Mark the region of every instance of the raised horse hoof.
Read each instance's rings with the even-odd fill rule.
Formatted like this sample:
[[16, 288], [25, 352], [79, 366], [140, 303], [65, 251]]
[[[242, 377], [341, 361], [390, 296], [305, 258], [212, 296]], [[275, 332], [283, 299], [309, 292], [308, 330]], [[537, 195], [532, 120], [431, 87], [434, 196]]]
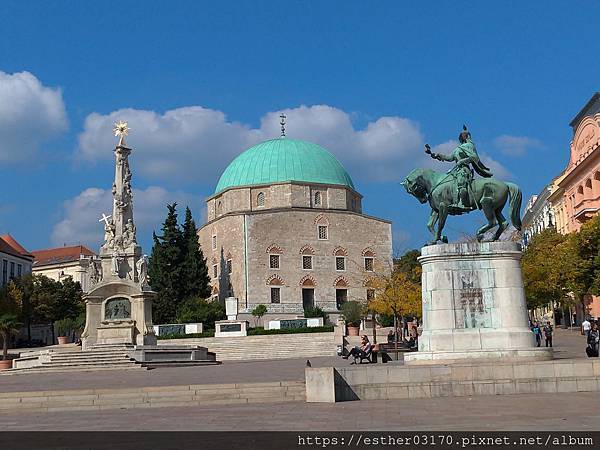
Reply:
[[448, 237], [444, 235], [445, 236], [442, 236], [441, 240], [442, 242], [447, 244], [448, 242]]

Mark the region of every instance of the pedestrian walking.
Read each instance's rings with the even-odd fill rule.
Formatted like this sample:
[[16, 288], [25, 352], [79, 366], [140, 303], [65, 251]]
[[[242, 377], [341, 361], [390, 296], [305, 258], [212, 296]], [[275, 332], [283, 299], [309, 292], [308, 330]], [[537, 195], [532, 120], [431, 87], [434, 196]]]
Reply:
[[588, 336], [590, 331], [592, 327], [591, 323], [589, 322], [587, 318], [582, 322], [581, 327], [581, 331], [582, 335]]
[[536, 342], [536, 346], [540, 348], [541, 344], [542, 332], [538, 322], [534, 322], [532, 329], [532, 331], [534, 334]]
[[553, 341], [552, 343], [553, 333], [553, 327], [550, 322], [551, 321], [547, 321], [547, 322], [543, 329], [544, 334], [545, 338], [545, 346], [548, 347], [552, 347]]
[[589, 357], [598, 357], [599, 353], [600, 337], [600, 332], [596, 323], [594, 323], [587, 337], [587, 343], [586, 352]]

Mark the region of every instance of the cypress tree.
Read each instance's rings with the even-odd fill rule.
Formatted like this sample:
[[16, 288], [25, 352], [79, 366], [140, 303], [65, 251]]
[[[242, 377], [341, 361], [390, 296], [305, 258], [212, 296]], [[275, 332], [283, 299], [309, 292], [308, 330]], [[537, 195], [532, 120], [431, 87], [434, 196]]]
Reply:
[[178, 307], [182, 303], [184, 288], [182, 281], [182, 270], [183, 254], [182, 250], [183, 234], [177, 222], [176, 202], [167, 206], [168, 213], [162, 228], [162, 236], [153, 235], [154, 244], [152, 250], [149, 267], [149, 279], [152, 289], [158, 293], [153, 303], [153, 318], [156, 323], [168, 323], [174, 321]]
[[184, 299], [197, 298], [205, 299], [209, 297], [211, 293], [210, 286], [210, 281], [207, 264], [199, 244], [196, 227], [190, 208], [186, 207], [183, 229], [182, 249], [183, 261], [181, 269], [182, 273], [182, 278], [181, 283], [183, 290], [183, 295]]

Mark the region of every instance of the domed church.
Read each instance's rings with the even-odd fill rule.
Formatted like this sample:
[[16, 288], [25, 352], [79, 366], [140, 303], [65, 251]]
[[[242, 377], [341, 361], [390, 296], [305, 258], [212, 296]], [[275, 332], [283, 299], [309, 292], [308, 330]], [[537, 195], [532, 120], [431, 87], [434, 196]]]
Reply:
[[391, 222], [362, 214], [362, 196], [356, 190], [349, 174], [333, 155], [319, 145], [282, 136], [256, 145], [246, 150], [234, 159], [221, 175], [213, 195], [207, 199], [207, 223], [198, 231], [199, 241], [209, 267], [214, 298], [222, 301], [227, 297], [237, 297], [241, 317], [247, 319], [254, 306], [264, 304], [269, 310], [265, 319], [302, 317], [305, 307], [318, 306], [331, 315], [339, 312], [340, 305], [349, 300], [365, 300], [374, 294], [368, 282], [375, 272], [391, 270], [392, 260]]

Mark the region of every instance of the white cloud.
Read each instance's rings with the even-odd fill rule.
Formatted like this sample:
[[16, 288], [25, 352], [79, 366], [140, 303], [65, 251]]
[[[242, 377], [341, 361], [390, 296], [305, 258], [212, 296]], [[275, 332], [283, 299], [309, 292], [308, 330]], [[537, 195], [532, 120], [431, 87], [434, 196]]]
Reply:
[[30, 161], [35, 157], [40, 144], [58, 135], [69, 127], [65, 107], [60, 89], [46, 87], [32, 74], [28, 72], [22, 72], [11, 74], [0, 71], [0, 163], [20, 163]]
[[543, 148], [543, 144], [538, 139], [522, 136], [501, 135], [494, 139], [494, 145], [504, 154], [508, 156], [522, 156], [530, 149], [539, 149]]
[[[197, 106], [185, 107], [167, 111], [163, 114], [145, 110], [123, 109], [104, 115], [93, 113], [86, 118], [83, 132], [79, 135], [78, 156], [81, 160], [91, 162], [113, 159], [111, 150], [117, 142], [111, 132], [115, 120], [127, 120], [132, 128], [126, 142], [136, 149], [132, 157], [138, 174], [146, 178], [183, 181], [200, 181], [216, 185], [219, 176], [230, 161], [249, 146], [280, 135], [279, 117], [282, 111], [287, 115], [286, 133], [288, 137], [315, 142], [331, 151], [342, 163], [354, 179], [369, 181], [400, 181], [413, 168], [423, 166], [444, 170], [443, 164], [432, 160], [422, 151], [425, 141], [417, 123], [409, 119], [400, 117], [381, 117], [370, 122], [360, 130], [352, 124], [352, 114], [328, 105], [303, 106], [269, 112], [262, 117], [258, 128], [231, 121], [222, 112]], [[484, 154], [482, 158], [501, 179], [510, 174], [501, 164]], [[449, 140], [431, 148], [435, 152], [448, 153], [457, 145], [456, 141]]]
[[[162, 114], [151, 111], [124, 109], [105, 115], [94, 113], [86, 118], [83, 132], [79, 136], [78, 157], [85, 161], [109, 160], [112, 156], [110, 150], [116, 143], [111, 131], [116, 120], [127, 120], [132, 130], [127, 142], [136, 150], [134, 154], [136, 170], [143, 176], [171, 180], [201, 180], [216, 184], [219, 175], [231, 160], [249, 146], [280, 135], [279, 115], [283, 111], [269, 112], [262, 117], [259, 129], [228, 120], [225, 113], [196, 106], [170, 110]], [[336, 155], [346, 167], [352, 176], [362, 179], [384, 181], [400, 179], [415, 160], [415, 154], [422, 156], [423, 139], [417, 124], [407, 119], [398, 117], [382, 117], [370, 123], [363, 129], [355, 129], [351, 121], [351, 115], [339, 109], [325, 105], [315, 105], [283, 110], [287, 116], [287, 137], [306, 140], [320, 144]]]
[[[110, 191], [97, 188], [87, 188], [74, 198], [68, 200], [63, 203], [62, 220], [54, 226], [51, 238], [53, 245], [74, 244], [82, 243], [97, 251], [102, 242], [103, 236], [103, 227], [98, 218], [104, 213], [110, 214], [112, 210], [112, 196]], [[154, 229], [160, 234], [160, 228], [167, 212], [166, 203], [178, 202], [178, 213], [182, 221], [186, 205], [198, 204], [198, 200], [194, 195], [180, 191], [170, 192], [161, 187], [151, 186], [144, 190], [134, 190], [134, 217], [137, 228], [138, 240], [148, 242]], [[203, 223], [205, 217], [196, 210], [192, 209], [197, 224]], [[144, 249], [149, 252], [149, 248]]]

